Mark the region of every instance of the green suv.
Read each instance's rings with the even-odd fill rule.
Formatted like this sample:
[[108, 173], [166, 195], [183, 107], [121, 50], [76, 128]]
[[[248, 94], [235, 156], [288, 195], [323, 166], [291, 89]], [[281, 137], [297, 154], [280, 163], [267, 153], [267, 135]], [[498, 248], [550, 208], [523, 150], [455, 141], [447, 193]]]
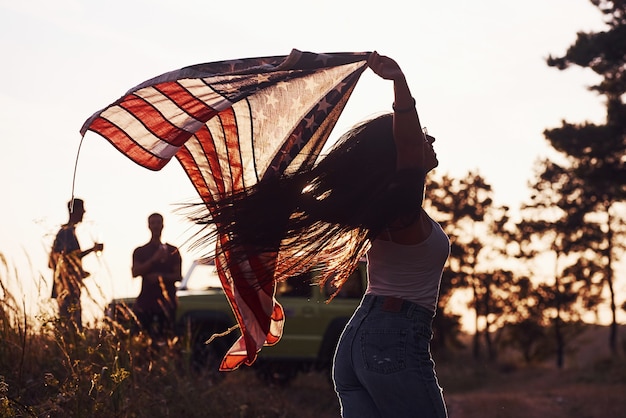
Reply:
[[[286, 384], [300, 372], [314, 370], [329, 373], [335, 348], [342, 330], [358, 305], [366, 287], [366, 262], [362, 262], [332, 301], [326, 302], [333, 290], [327, 285], [319, 287], [315, 273], [307, 273], [293, 277], [277, 286], [276, 297], [283, 307], [286, 319], [282, 338], [276, 345], [263, 348], [253, 366], [260, 377], [273, 383]], [[224, 354], [240, 334], [236, 329], [205, 344], [213, 335], [223, 333], [236, 324], [231, 308], [223, 291], [214, 265], [210, 259], [201, 259], [193, 262], [183, 279], [177, 291], [178, 307], [176, 316], [177, 332], [190, 343], [192, 360], [197, 367], [208, 367], [216, 370]], [[120, 320], [120, 313], [132, 306], [134, 298], [114, 299], [107, 308], [107, 316]]]

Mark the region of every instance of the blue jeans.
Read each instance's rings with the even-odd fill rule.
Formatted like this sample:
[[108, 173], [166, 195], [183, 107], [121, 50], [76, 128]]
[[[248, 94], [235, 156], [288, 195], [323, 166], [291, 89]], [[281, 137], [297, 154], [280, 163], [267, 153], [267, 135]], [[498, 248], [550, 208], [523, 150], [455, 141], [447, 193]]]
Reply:
[[366, 295], [343, 331], [335, 355], [333, 370], [333, 380], [341, 407], [341, 416], [345, 418], [403, 418], [447, 418], [447, 411], [434, 369], [434, 364], [430, 352], [433, 313], [423, 307], [401, 299], [370, 295]]

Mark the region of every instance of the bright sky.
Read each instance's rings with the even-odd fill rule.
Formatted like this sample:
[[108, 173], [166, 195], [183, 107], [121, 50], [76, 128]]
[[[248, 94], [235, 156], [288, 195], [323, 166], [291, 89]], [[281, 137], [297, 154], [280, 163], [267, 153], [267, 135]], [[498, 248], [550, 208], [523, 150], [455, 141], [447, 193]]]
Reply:
[[[22, 282], [41, 275], [48, 284], [52, 276], [46, 265], [47, 252], [58, 227], [67, 221], [66, 203], [70, 196], [75, 160], [81, 138], [78, 130], [88, 117], [146, 79], [187, 65], [238, 58], [288, 54], [292, 48], [313, 52], [378, 51], [395, 59], [405, 69], [423, 124], [437, 140], [435, 146], [440, 162], [438, 173], [462, 177], [469, 171], [478, 171], [494, 188], [496, 203], [516, 207], [525, 198], [535, 159], [549, 154], [542, 130], [559, 126], [563, 118], [571, 122], [604, 121], [604, 110], [600, 99], [585, 88], [596, 80], [593, 73], [576, 68], [561, 72], [544, 64], [548, 54], [560, 55], [574, 42], [577, 32], [601, 29], [602, 16], [589, 0], [531, 0], [516, 2], [497, 0], [407, 2], [403, 0], [388, 0], [369, 6], [367, 2], [321, 0], [308, 4], [284, 0], [259, 2], [251, 0], [218, 3], [201, 0], [111, 0], [104, 2], [72, 0], [0, 0], [0, 47], [3, 59], [0, 69], [0, 137], [6, 150], [0, 156], [1, 193], [0, 220], [0, 251], [16, 269]], [[96, 239], [106, 245], [100, 258], [90, 255], [84, 259], [92, 286], [97, 283], [107, 297], [138, 294], [140, 280], [130, 278], [131, 251], [148, 241], [147, 216], [156, 211], [165, 215], [164, 239], [182, 249], [185, 270], [197, 253], [191, 253], [185, 243], [191, 236], [192, 225], [174, 210], [176, 204], [196, 199], [196, 193], [175, 159], [160, 172], [152, 172], [135, 165], [95, 133], [85, 135], [77, 166], [75, 194], [85, 200], [87, 212], [78, 232], [82, 247], [89, 248]], [[391, 109], [392, 95], [391, 84], [365, 72], [336, 128], [334, 137], [354, 123], [374, 113]], [[25, 301], [31, 308], [47, 297], [47, 284], [38, 299]]]

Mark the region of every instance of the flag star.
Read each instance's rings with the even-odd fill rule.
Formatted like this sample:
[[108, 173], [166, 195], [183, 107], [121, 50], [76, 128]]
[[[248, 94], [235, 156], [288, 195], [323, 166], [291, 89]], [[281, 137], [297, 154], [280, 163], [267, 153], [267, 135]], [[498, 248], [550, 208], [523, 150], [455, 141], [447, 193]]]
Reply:
[[302, 132], [299, 132], [296, 136], [294, 143], [294, 147], [295, 145], [299, 151], [305, 143], [304, 139], [302, 135]]
[[290, 126], [288, 123], [288, 119], [284, 116], [281, 114], [278, 119], [277, 124], [278, 126], [284, 130], [289, 128]]
[[294, 109], [298, 109], [303, 108], [305, 104], [303, 101], [302, 95], [297, 95], [297, 96], [293, 98], [293, 100], [291, 108]]
[[267, 103], [268, 106], [275, 106], [278, 102], [275, 92], [274, 93], [273, 91], [266, 95]]
[[328, 109], [332, 108], [332, 106], [331, 104], [327, 102], [326, 98], [325, 97], [319, 102], [318, 106], [318, 110], [324, 113], [328, 113]]
[[256, 82], [259, 84], [268, 82], [271, 79], [269, 75], [267, 74], [261, 73], [256, 76]]
[[308, 118], [304, 118], [305, 123], [305, 127], [308, 129], [310, 129], [314, 126], [316, 125], [314, 115], [312, 115]]
[[346, 83], [342, 81], [338, 85], [333, 89], [340, 93], [342, 92], [347, 83]]
[[283, 148], [280, 150], [280, 154], [282, 158], [281, 159], [281, 160], [284, 159], [285, 156], [288, 155], [288, 149]]
[[308, 77], [304, 80], [305, 84], [305, 89], [311, 92], [316, 92], [319, 90], [319, 86], [320, 84], [317, 78], [315, 77]]
[[254, 120], [255, 119], [262, 123], [266, 121], [267, 121], [268, 117], [266, 116], [264, 111], [263, 108], [260, 108], [260, 109], [253, 112], [254, 116]]

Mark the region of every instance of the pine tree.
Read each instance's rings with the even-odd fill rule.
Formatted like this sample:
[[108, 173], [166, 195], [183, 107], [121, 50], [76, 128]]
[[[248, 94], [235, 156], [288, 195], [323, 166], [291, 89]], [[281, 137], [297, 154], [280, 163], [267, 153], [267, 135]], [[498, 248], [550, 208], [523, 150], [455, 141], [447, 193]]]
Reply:
[[576, 40], [561, 57], [548, 57], [547, 64], [562, 71], [573, 65], [590, 69], [600, 76], [600, 82], [588, 88], [606, 99], [606, 121], [602, 125], [589, 122], [577, 123], [563, 122], [561, 127], [546, 130], [544, 134], [551, 146], [566, 156], [574, 176], [583, 181], [583, 203], [578, 214], [585, 219], [601, 216], [604, 221], [601, 230], [604, 238], [592, 248], [604, 266], [604, 280], [609, 291], [612, 319], [609, 345], [614, 353], [617, 349], [617, 332], [614, 267], [616, 257], [623, 252], [616, 237], [624, 233], [623, 220], [619, 219], [617, 206], [624, 203], [626, 192], [626, 106], [622, 100], [626, 91], [626, 0], [589, 0], [604, 13], [606, 30], [595, 32], [578, 32]]

